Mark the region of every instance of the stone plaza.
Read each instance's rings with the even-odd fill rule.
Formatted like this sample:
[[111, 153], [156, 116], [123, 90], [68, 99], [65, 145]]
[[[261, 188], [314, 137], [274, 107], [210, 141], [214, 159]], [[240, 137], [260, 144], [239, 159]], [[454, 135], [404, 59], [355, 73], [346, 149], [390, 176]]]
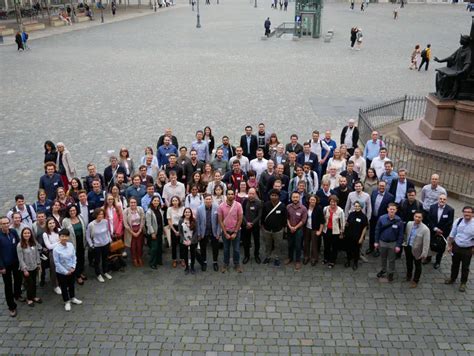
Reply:
[[[433, 56], [445, 57], [457, 47], [460, 33], [468, 33], [472, 18], [462, 5], [408, 5], [399, 11], [399, 20], [393, 20], [394, 5], [371, 3], [365, 12], [351, 11], [348, 4], [326, 4], [323, 13], [323, 32], [334, 28], [333, 41], [305, 39], [294, 41], [289, 37], [262, 40], [264, 19], [270, 17], [273, 28], [283, 22], [293, 21], [294, 3], [290, 3], [288, 12], [271, 9], [269, 0], [259, 0], [257, 9], [253, 1], [220, 0], [220, 5], [200, 3], [202, 29], [196, 29], [196, 15], [185, 0], [180, 0], [175, 8], [138, 18], [32, 40], [29, 51], [17, 54], [14, 46], [0, 46], [0, 138], [1, 165], [0, 206], [2, 214], [12, 207], [14, 195], [21, 192], [33, 203], [43, 166], [43, 141], [64, 142], [71, 152], [81, 176], [85, 176], [87, 162], [96, 162], [100, 173], [108, 164], [108, 156], [127, 146], [136, 162], [143, 154], [144, 146], [154, 146], [166, 127], [172, 127], [181, 144], [189, 145], [196, 130], [211, 125], [217, 140], [226, 133], [235, 145], [245, 125], [263, 122], [286, 144], [291, 133], [297, 133], [302, 141], [309, 138], [312, 130], [333, 130], [335, 140], [349, 118], [356, 118], [359, 107], [407, 94], [420, 96], [434, 90], [434, 69], [440, 65], [432, 61], [428, 72], [408, 70], [410, 55], [415, 45], [431, 43]], [[425, 265], [419, 287], [413, 291], [404, 280], [404, 259], [397, 261], [397, 275], [393, 284], [380, 284], [376, 278], [380, 261], [372, 257], [355, 272], [339, 264], [331, 271], [321, 265], [303, 267], [302, 271], [254, 264], [253, 260], [244, 267], [244, 274], [199, 272], [194, 276], [185, 276], [181, 269], [171, 269], [169, 249], [164, 254], [165, 265], [157, 270], [130, 267], [103, 285], [95, 281], [91, 268], [86, 285], [77, 287], [77, 296], [85, 302], [65, 314], [60, 296], [54, 295], [48, 284], [37, 293], [45, 302], [32, 309], [20, 304], [17, 319], [9, 318], [2, 287], [0, 293], [0, 354], [97, 354], [126, 355], [307, 354], [473, 355], [474, 351], [474, 320], [472, 282], [464, 294], [442, 283], [449, 273], [450, 258], [446, 256], [439, 271]], [[349, 50], [350, 27], [360, 26], [365, 36], [361, 52]]]

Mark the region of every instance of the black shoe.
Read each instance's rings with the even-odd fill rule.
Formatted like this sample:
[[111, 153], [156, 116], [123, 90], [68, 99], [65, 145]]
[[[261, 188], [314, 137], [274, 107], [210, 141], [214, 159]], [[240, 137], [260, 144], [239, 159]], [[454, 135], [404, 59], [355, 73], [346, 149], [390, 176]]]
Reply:
[[190, 270], [189, 272], [189, 268], [185, 268], [185, 270], [184, 271], [186, 275], [189, 274]]
[[407, 275], [406, 277], [406, 281], [409, 282], [412, 280], [412, 276], [411, 275]]
[[196, 272], [194, 268], [192, 267], [190, 271], [192, 275], [193, 273], [193, 276]]
[[218, 269], [218, 264], [217, 263], [213, 263], [213, 270], [216, 272], [218, 272], [219, 268]]
[[354, 262], [352, 268], [354, 271], [358, 269], [358, 262]]
[[350, 267], [350, 261], [348, 261], [350, 260], [346, 261], [345, 266], [346, 268]]
[[207, 263], [203, 263], [201, 267], [201, 269], [204, 273], [207, 269]]
[[152, 270], [153, 269], [156, 270], [157, 268], [157, 266], [156, 265], [152, 265], [150, 266]]
[[382, 278], [385, 274], [386, 272], [383, 270], [382, 270], [376, 275], [378, 279], [379, 278]]
[[276, 267], [280, 267], [281, 265], [280, 260], [279, 259], [275, 259], [274, 262], [274, 266]]
[[255, 260], [257, 264], [261, 264], [261, 260], [259, 256], [255, 256]]
[[368, 248], [365, 252], [366, 255], [370, 254], [374, 251], [370, 248]]
[[41, 282], [40, 280], [40, 284], [39, 282], [40, 287], [44, 287], [45, 286], [45, 282], [43, 279]]
[[433, 267], [435, 268], [433, 269], [439, 269], [440, 267], [440, 263], [435, 263]]
[[268, 256], [267, 258], [264, 259], [263, 264], [269, 264], [271, 260]]
[[454, 280], [450, 278], [449, 278], [445, 280], [444, 284], [454, 284], [455, 280]]
[[245, 257], [242, 262], [244, 263], [242, 264], [247, 264], [249, 262], [250, 258], [249, 257]]
[[372, 257], [379, 257], [380, 255], [380, 251], [379, 250], [375, 250], [372, 255], [374, 256]]
[[425, 258], [422, 262], [423, 265], [425, 265], [431, 262], [431, 256], [429, 256]]
[[391, 282], [394, 280], [394, 277], [393, 273], [389, 273], [391, 274], [388, 274], [388, 281]]

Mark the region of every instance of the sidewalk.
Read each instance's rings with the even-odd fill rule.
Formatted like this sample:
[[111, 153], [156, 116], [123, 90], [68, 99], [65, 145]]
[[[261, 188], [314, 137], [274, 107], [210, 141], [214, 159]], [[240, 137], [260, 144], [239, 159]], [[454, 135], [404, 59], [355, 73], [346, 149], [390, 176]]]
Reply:
[[[187, 4], [177, 4], [171, 7], [157, 8], [156, 14], [153, 9], [150, 9], [148, 4], [143, 4], [140, 9], [136, 7], [120, 8], [117, 9], [116, 16], [112, 16], [110, 9], [104, 10], [104, 23], [101, 23], [101, 18], [100, 11], [95, 9], [94, 16], [94, 20], [80, 23], [75, 23], [71, 26], [64, 26], [56, 27], [48, 26], [43, 30], [29, 32], [28, 42], [43, 38], [85, 29], [97, 26], [104, 25], [137, 18], [150, 15], [157, 14], [185, 7], [187, 7]], [[15, 44], [15, 36], [4, 36], [4, 42], [1, 46], [9, 46]]]

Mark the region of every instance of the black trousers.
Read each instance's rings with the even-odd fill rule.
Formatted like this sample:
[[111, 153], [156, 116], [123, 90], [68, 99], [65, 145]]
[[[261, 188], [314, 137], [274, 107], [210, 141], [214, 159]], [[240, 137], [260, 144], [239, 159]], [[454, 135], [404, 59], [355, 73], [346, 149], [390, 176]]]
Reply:
[[337, 257], [338, 252], [337, 247], [338, 246], [339, 234], [335, 235], [336, 234], [333, 234], [331, 229], [327, 229], [327, 231], [324, 235], [324, 258], [327, 262], [335, 264]]
[[461, 267], [461, 283], [464, 284], [468, 282], [469, 269], [472, 256], [471, 248], [466, 248], [460, 247], [453, 243], [453, 247], [452, 252], [453, 252], [452, 259], [451, 276], [451, 280], [456, 280], [458, 276], [460, 267]]
[[212, 238], [211, 241], [212, 250], [213, 260], [214, 263], [217, 263], [218, 259], [219, 249], [219, 242], [216, 238]]
[[63, 301], [66, 302], [75, 297], [75, 290], [74, 286], [75, 280], [75, 276], [74, 274], [66, 275], [58, 273], [56, 273], [57, 278], [62, 294]]
[[[179, 247], [179, 234], [175, 234], [170, 228], [171, 236], [171, 244], [172, 256], [172, 260], [176, 260], [177, 259], [178, 249], [181, 251], [181, 250]], [[177, 232], [178, 230], [178, 225], [173, 225], [174, 228]], [[180, 252], [180, 257], [182, 260], [183, 256]]]
[[202, 263], [207, 263], [207, 246], [209, 242], [210, 239], [212, 239], [212, 236], [204, 236], [199, 242], [200, 251], [199, 252], [196, 257], [199, 263], [204, 264]]
[[406, 261], [407, 273], [407, 278], [411, 278], [413, 273], [413, 265], [415, 268], [415, 273], [414, 271], [413, 281], [417, 283], [418, 283], [421, 275], [422, 269], [422, 263], [421, 259], [415, 259], [415, 258], [412, 253], [412, 247], [410, 246], [405, 246], [404, 250], [405, 250]]
[[429, 63], [429, 59], [423, 58], [422, 59], [418, 69], [420, 72], [421, 67], [422, 69], [423, 64], [425, 64], [425, 70], [428, 70]]
[[19, 264], [18, 262], [10, 266], [5, 267], [5, 274], [2, 274], [4, 285], [5, 297], [9, 310], [14, 311], [17, 307], [17, 303], [16, 305], [15, 300], [22, 296], [21, 295], [22, 273], [19, 269]]
[[32, 300], [37, 297], [36, 296], [36, 284], [37, 272], [39, 272], [35, 269], [36, 270], [28, 271], [29, 275], [30, 276], [26, 277], [23, 276], [25, 289], [26, 289], [27, 299], [28, 300]]
[[94, 248], [94, 262], [95, 262], [94, 266], [96, 275], [99, 276], [101, 273], [100, 264], [102, 264], [102, 273], [107, 273], [108, 271], [108, 260], [109, 248], [110, 244], [107, 244], [107, 245]]
[[348, 261], [353, 260], [354, 262], [358, 262], [360, 258], [360, 251], [361, 245], [357, 242], [359, 242], [360, 236], [345, 236], [345, 240], [347, 259]]
[[180, 244], [181, 252], [180, 254], [182, 259], [184, 259], [186, 267], [187, 268], [189, 268], [188, 254], [188, 250], [189, 250], [191, 259], [191, 268], [194, 268], [196, 257], [196, 253], [197, 243], [189, 245], [189, 248], [183, 244]]
[[250, 257], [250, 255], [251, 239], [253, 234], [254, 244], [254, 255], [255, 257], [259, 257], [260, 244], [260, 227], [258, 223], [257, 225], [255, 225], [250, 229], [244, 228], [241, 230], [242, 234], [242, 241], [244, 249], [244, 256], [246, 257]]
[[369, 248], [372, 250], [374, 250], [375, 237], [375, 230], [378, 219], [377, 217], [371, 216], [370, 219], [369, 241]]
[[75, 272], [76, 278], [79, 278], [84, 271], [85, 259], [85, 250], [83, 242], [82, 241], [80, 242], [76, 242], [76, 261], [77, 259]]

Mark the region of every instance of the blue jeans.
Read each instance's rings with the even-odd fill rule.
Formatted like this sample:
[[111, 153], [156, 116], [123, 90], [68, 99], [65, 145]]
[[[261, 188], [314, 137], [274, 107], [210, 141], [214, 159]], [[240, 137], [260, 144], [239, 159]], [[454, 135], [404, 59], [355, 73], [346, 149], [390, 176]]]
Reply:
[[222, 237], [224, 248], [224, 264], [229, 267], [230, 259], [230, 248], [232, 244], [233, 252], [233, 258], [234, 266], [239, 266], [240, 262], [240, 230], [237, 234], [236, 238], [233, 240], [229, 240], [224, 237], [225, 236]]
[[[300, 228], [294, 233], [292, 233], [288, 231], [288, 258], [293, 261], [297, 262], [301, 262], [302, 243], [303, 239], [303, 233], [302, 228]], [[294, 255], [296, 255], [296, 258], [294, 258]]]

